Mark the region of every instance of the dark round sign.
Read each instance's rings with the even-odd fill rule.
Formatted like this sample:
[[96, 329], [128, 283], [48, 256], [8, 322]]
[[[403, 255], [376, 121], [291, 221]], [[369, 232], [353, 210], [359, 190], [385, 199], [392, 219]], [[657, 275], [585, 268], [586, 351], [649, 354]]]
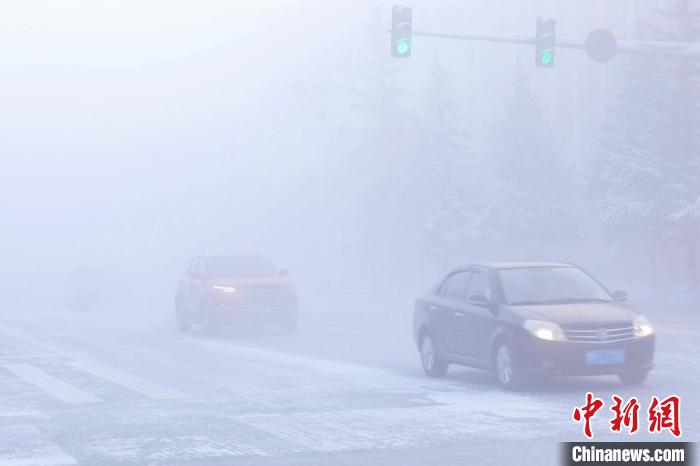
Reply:
[[586, 50], [590, 58], [595, 61], [601, 63], [608, 62], [615, 56], [617, 49], [617, 42], [615, 37], [612, 32], [606, 29], [596, 29], [589, 34], [586, 40]]

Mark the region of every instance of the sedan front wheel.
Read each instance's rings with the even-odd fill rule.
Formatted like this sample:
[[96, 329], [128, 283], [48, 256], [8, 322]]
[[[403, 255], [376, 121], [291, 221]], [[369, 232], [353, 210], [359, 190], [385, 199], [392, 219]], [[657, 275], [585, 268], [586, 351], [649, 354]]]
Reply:
[[514, 390], [520, 388], [524, 385], [525, 379], [523, 372], [518, 365], [517, 361], [514, 357], [512, 349], [506, 342], [498, 344], [494, 356], [494, 371], [500, 386], [507, 390]]
[[441, 377], [445, 375], [450, 365], [442, 359], [439, 352], [439, 347], [435, 339], [429, 334], [427, 334], [422, 341], [420, 349], [422, 366], [426, 374], [431, 377]]

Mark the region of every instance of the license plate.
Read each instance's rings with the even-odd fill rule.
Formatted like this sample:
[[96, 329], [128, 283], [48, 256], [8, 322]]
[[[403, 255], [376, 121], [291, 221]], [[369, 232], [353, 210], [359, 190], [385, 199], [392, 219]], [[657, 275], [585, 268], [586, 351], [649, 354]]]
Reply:
[[588, 351], [586, 355], [586, 361], [588, 365], [598, 365], [619, 364], [624, 363], [625, 357], [623, 349], [616, 349], [614, 350], [600, 350]]

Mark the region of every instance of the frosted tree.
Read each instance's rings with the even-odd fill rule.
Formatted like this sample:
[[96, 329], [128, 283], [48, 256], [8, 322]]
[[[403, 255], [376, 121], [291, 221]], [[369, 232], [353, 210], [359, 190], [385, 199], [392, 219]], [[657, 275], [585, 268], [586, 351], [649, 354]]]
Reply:
[[404, 135], [410, 134], [410, 109], [406, 102], [406, 94], [401, 82], [400, 67], [409, 65], [403, 61], [392, 58], [390, 54], [390, 39], [386, 32], [390, 26], [391, 9], [374, 0], [368, 3], [368, 10], [362, 34], [358, 39], [351, 56], [346, 57], [347, 65], [347, 75], [345, 93], [346, 103], [339, 97], [336, 101], [340, 106], [337, 111], [346, 115], [346, 129], [343, 141], [337, 141], [348, 160], [340, 164], [343, 176], [342, 183], [349, 191], [345, 193], [350, 210], [344, 213], [351, 219], [349, 228], [355, 228], [364, 249], [357, 254], [364, 254], [363, 263], [370, 263], [368, 282], [380, 288], [387, 277], [386, 270], [392, 268], [392, 259], [387, 252], [393, 249], [396, 234], [390, 221], [391, 209], [388, 201], [400, 161], [410, 149], [411, 140]]
[[472, 215], [478, 213], [474, 207], [473, 179], [474, 173], [470, 169], [474, 159], [468, 148], [468, 130], [449, 77], [436, 54], [423, 92], [418, 104], [418, 110], [412, 121], [411, 144], [400, 161], [397, 182], [392, 193], [391, 203], [401, 234], [409, 238], [418, 250], [447, 265], [450, 255], [456, 250], [464, 247], [469, 234]]
[[494, 128], [488, 159], [490, 174], [484, 213], [484, 226], [496, 245], [521, 255], [536, 255], [547, 253], [548, 245], [562, 244], [574, 234], [575, 223], [572, 210], [572, 173], [557, 151], [557, 140], [551, 127], [543, 115], [537, 99], [520, 67], [517, 68], [512, 93], [506, 104], [506, 114], [504, 120]]
[[[602, 128], [600, 144], [592, 160], [589, 173], [589, 194], [594, 203], [594, 209], [608, 230], [621, 237], [643, 235], [653, 256], [663, 244], [670, 242], [686, 244], [688, 288], [697, 288], [696, 248], [700, 223], [700, 136], [697, 130], [700, 126], [700, 74], [697, 65], [685, 60], [653, 57], [632, 57], [628, 62], [625, 71], [627, 82], [609, 109], [608, 116]], [[639, 24], [636, 37], [643, 40], [667, 40], [697, 42], [700, 37], [700, 1], [677, 0], [662, 10], [658, 10], [654, 24]]]

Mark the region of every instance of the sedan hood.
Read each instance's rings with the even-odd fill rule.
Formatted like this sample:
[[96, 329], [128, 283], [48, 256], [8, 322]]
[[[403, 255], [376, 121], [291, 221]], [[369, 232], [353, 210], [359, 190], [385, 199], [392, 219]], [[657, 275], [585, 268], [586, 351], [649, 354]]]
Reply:
[[511, 305], [507, 308], [524, 319], [542, 320], [564, 325], [575, 324], [601, 324], [617, 322], [628, 322], [633, 320], [638, 314], [633, 311], [623, 304], [615, 302], [608, 303], [582, 303], [560, 304], [526, 305]]

